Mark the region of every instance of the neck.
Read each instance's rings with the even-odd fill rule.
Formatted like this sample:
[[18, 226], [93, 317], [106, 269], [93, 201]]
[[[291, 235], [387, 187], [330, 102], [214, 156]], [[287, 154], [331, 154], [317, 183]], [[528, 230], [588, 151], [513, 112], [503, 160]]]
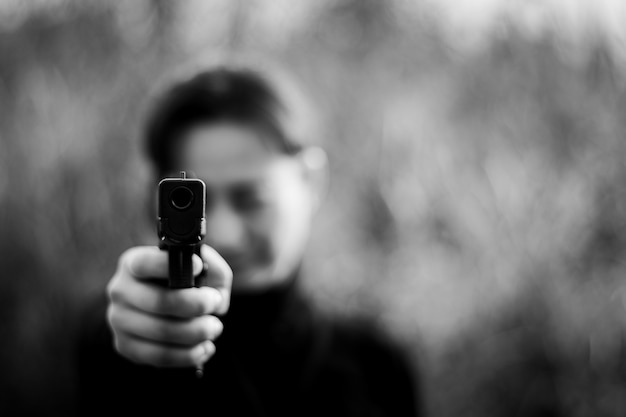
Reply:
[[232, 293], [229, 311], [224, 317], [225, 328], [229, 327], [235, 331], [239, 330], [256, 333], [257, 330], [266, 330], [284, 317], [285, 311], [295, 304], [302, 302], [299, 280], [299, 267], [286, 279], [277, 284], [267, 288], [250, 291], [237, 291]]

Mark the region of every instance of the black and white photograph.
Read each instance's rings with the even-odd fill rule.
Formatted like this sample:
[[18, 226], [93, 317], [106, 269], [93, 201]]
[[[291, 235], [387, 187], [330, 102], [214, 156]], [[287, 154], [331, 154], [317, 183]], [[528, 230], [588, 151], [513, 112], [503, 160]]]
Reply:
[[626, 417], [626, 2], [619, 0], [147, 0], [0, 0], [0, 416], [431, 417]]

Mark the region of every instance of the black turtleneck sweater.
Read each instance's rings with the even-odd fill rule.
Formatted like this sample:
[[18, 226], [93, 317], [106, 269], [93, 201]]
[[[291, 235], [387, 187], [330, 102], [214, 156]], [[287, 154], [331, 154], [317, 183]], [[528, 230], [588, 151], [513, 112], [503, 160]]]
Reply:
[[228, 314], [222, 317], [224, 331], [216, 341], [216, 353], [205, 365], [203, 378], [197, 379], [193, 369], [162, 369], [134, 364], [117, 354], [113, 348], [112, 335], [105, 320], [106, 300], [104, 296], [90, 308], [81, 337], [78, 354], [80, 415], [136, 415], [281, 416], [417, 416], [419, 403], [416, 375], [405, 354], [385, 333], [362, 321], [336, 319], [323, 314], [305, 297], [295, 278], [288, 285], [257, 294], [233, 294]]

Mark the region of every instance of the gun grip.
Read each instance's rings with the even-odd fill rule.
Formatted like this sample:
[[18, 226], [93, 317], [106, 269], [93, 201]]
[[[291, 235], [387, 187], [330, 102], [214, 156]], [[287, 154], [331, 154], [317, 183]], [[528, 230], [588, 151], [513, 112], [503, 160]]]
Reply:
[[194, 287], [193, 265], [192, 260], [194, 252], [194, 246], [172, 246], [174, 245], [168, 247], [169, 260], [169, 288], [187, 288]]

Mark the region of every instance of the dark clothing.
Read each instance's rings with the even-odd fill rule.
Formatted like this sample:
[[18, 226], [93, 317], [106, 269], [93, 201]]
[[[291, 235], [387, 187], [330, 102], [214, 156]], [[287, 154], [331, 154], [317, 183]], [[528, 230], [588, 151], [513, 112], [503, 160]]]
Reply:
[[86, 328], [79, 352], [80, 365], [81, 415], [112, 415], [123, 411], [125, 416], [135, 411], [141, 415], [282, 416], [418, 416], [418, 388], [413, 369], [405, 353], [382, 332], [367, 324], [354, 321], [332, 319], [322, 314], [300, 292], [295, 283], [260, 295], [233, 296], [229, 312], [223, 318], [224, 332], [216, 341], [217, 352], [205, 365], [203, 378], [197, 379], [193, 369], [162, 369], [132, 364], [113, 350], [111, 333], [105, 321], [106, 300], [102, 299], [86, 320]]

